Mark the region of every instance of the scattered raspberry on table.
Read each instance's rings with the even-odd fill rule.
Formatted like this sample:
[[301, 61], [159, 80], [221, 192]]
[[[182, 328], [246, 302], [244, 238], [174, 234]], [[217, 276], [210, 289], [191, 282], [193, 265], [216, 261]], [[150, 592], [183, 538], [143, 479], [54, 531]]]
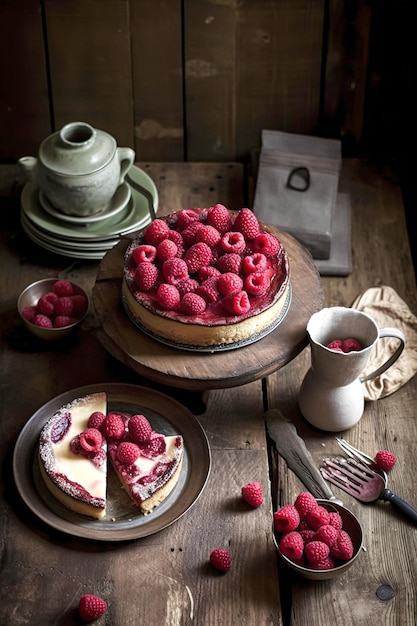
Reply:
[[258, 508], [263, 502], [263, 492], [262, 485], [258, 482], [254, 481], [242, 487], [241, 494], [244, 500], [250, 505], [255, 508]]
[[80, 598], [79, 603], [79, 612], [81, 619], [85, 622], [91, 622], [97, 619], [103, 615], [107, 610], [107, 603], [103, 599], [98, 596], [91, 594], [85, 594]]
[[231, 565], [231, 561], [230, 554], [227, 549], [216, 549], [211, 552], [210, 557], [210, 562], [213, 567], [222, 572], [226, 572], [230, 569]]

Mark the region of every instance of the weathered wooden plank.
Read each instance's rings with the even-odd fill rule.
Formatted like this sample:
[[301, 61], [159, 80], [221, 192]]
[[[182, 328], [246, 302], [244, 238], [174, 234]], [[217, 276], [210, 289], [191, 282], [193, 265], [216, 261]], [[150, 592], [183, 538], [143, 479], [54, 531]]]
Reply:
[[47, 80], [43, 43], [41, 4], [36, 0], [23, 0], [19, 2], [4, 0], [0, 5], [0, 161], [13, 162], [22, 156], [36, 154], [40, 141], [51, 132]]
[[107, 0], [103, 3], [92, 0], [76, 0], [69, 2], [62, 0], [45, 0], [45, 10], [51, 84], [52, 108], [51, 112], [56, 130], [71, 121], [84, 121], [113, 135], [121, 146], [133, 146], [133, 116], [132, 101], [130, 33], [129, 24], [129, 0]]
[[135, 147], [138, 160], [179, 161], [184, 160], [185, 146], [183, 111], [182, 24], [182, 12], [180, 0], [130, 0], [130, 20], [132, 39], [132, 86], [134, 97], [134, 117]]

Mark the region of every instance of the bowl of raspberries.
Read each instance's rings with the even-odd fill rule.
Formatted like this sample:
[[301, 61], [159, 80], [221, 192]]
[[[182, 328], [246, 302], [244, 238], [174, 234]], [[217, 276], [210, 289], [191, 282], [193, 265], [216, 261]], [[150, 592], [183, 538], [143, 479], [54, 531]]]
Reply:
[[273, 525], [274, 531], [273, 536], [278, 554], [283, 562], [302, 577], [313, 580], [322, 580], [331, 579], [340, 575], [352, 566], [362, 550], [363, 542], [363, 535], [360, 523], [357, 519], [348, 509], [329, 500], [317, 499], [309, 492], [300, 492], [293, 504], [284, 505], [274, 513]]
[[27, 329], [35, 336], [43, 340], [52, 341], [58, 340], [71, 333], [79, 327], [86, 316], [89, 308], [89, 298], [86, 292], [75, 283], [66, 279], [52, 278], [47, 278], [35, 282], [26, 287], [20, 295], [17, 302], [18, 313]]

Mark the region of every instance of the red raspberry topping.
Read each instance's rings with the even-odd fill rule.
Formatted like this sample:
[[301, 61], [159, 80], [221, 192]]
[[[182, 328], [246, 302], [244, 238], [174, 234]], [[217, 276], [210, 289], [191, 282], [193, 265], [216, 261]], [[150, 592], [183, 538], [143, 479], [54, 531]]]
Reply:
[[52, 316], [55, 311], [55, 304], [58, 299], [58, 294], [51, 292], [49, 292], [40, 297], [37, 304], [38, 310], [41, 314], [48, 316]]
[[352, 558], [353, 554], [353, 546], [352, 541], [348, 533], [342, 529], [340, 530], [335, 542], [330, 549], [330, 553], [334, 558], [342, 560], [348, 560]]
[[183, 241], [185, 246], [190, 246], [196, 243], [196, 232], [204, 225], [198, 220], [193, 222], [182, 231], [182, 235]]
[[152, 245], [146, 244], [142, 244], [135, 247], [132, 251], [132, 257], [134, 261], [138, 266], [139, 263], [146, 262], [153, 263], [156, 258], [156, 247]]
[[217, 268], [221, 273], [232, 272], [236, 274], [240, 274], [241, 269], [242, 265], [242, 259], [240, 254], [234, 253], [226, 253], [219, 257], [217, 261]]
[[187, 314], [196, 315], [203, 313], [205, 311], [207, 304], [205, 299], [201, 296], [196, 293], [188, 292], [183, 297], [181, 301], [181, 310]]
[[157, 456], [165, 454], [166, 450], [166, 443], [165, 438], [161, 434], [153, 433], [150, 440], [141, 445], [141, 452], [143, 456], [150, 458], [156, 458]]
[[244, 500], [252, 507], [257, 508], [263, 503], [263, 492], [262, 485], [258, 482], [254, 481], [243, 486], [241, 490], [241, 494]]
[[298, 511], [294, 505], [288, 504], [282, 507], [274, 513], [274, 528], [280, 532], [285, 533], [296, 530], [300, 523], [300, 516]]
[[194, 291], [203, 297], [207, 303], [212, 303], [217, 301], [221, 298], [217, 286], [217, 277], [212, 277], [207, 279]]
[[328, 557], [330, 552], [330, 547], [325, 543], [321, 541], [310, 541], [305, 547], [305, 555], [309, 563], [318, 563], [322, 561]]
[[176, 244], [177, 248], [177, 255], [178, 257], [182, 257], [184, 250], [184, 243], [183, 238], [180, 232], [171, 229], [169, 232], [168, 239], [172, 241]]
[[179, 307], [181, 299], [179, 291], [175, 285], [166, 283], [161, 283], [158, 287], [156, 294], [157, 300], [160, 307], [167, 310], [175, 310]]
[[246, 241], [250, 241], [256, 237], [260, 232], [260, 228], [258, 220], [254, 213], [248, 208], [243, 208], [238, 214], [235, 220], [234, 225], [234, 229], [242, 233]]
[[305, 518], [306, 514], [311, 510], [318, 506], [317, 502], [313, 495], [309, 492], [301, 492], [297, 497], [294, 503], [295, 508], [298, 510], [301, 519]]
[[244, 285], [245, 289], [250, 295], [257, 296], [263, 295], [268, 289], [270, 282], [267, 276], [263, 273], [259, 273], [255, 272], [250, 274], [245, 278]]
[[165, 261], [162, 266], [162, 273], [165, 281], [170, 284], [176, 285], [180, 281], [187, 279], [189, 276], [188, 267], [186, 263], [183, 259], [177, 258], [172, 258]]
[[197, 230], [195, 237], [196, 242], [203, 242], [212, 247], [216, 246], [221, 240], [221, 235], [219, 231], [214, 227], [210, 225], [206, 224]]
[[278, 254], [280, 248], [280, 244], [276, 237], [270, 233], [261, 233], [255, 237], [252, 243], [253, 251], [257, 253], [261, 253], [268, 257]]
[[90, 428], [94, 428], [100, 431], [103, 427], [106, 419], [106, 415], [103, 413], [99, 411], [94, 411], [90, 416], [87, 423], [87, 427]]
[[342, 348], [344, 352], [359, 351], [363, 349], [362, 345], [359, 341], [354, 338], [347, 338], [343, 340], [342, 344]]
[[107, 609], [107, 605], [105, 601], [99, 597], [95, 595], [90, 594], [86, 594], [81, 597], [79, 601], [79, 614], [81, 619], [85, 622], [91, 622], [98, 619], [100, 617], [105, 613]]
[[377, 452], [374, 460], [376, 465], [378, 469], [385, 471], [390, 471], [394, 466], [396, 462], [396, 455], [388, 450], [382, 450]]
[[35, 306], [28, 306], [23, 309], [21, 313], [24, 318], [28, 321], [32, 323], [34, 322], [34, 319], [37, 313], [37, 307]]
[[182, 209], [177, 214], [177, 227], [179, 231], [183, 231], [186, 228], [193, 222], [199, 220], [199, 214], [192, 209]]
[[71, 296], [74, 292], [73, 286], [70, 281], [69, 281], [65, 279], [60, 279], [55, 282], [53, 286], [53, 292], [59, 297]]
[[107, 439], [114, 440], [119, 440], [123, 437], [125, 430], [125, 425], [123, 420], [120, 414], [116, 413], [109, 413], [106, 418], [104, 426], [104, 434]]
[[126, 464], [130, 465], [134, 463], [139, 457], [141, 453], [139, 448], [137, 444], [130, 442], [125, 441], [118, 444], [117, 451], [117, 457], [120, 462]]
[[216, 549], [211, 552], [209, 559], [212, 566], [218, 570], [222, 572], [226, 572], [230, 569], [231, 565], [231, 561], [230, 554], [227, 550], [223, 549]]
[[222, 300], [223, 307], [230, 313], [238, 315], [242, 315], [248, 313], [250, 310], [250, 303], [248, 295], [246, 291], [240, 291], [231, 293], [225, 296]]
[[199, 269], [198, 273], [198, 277], [201, 282], [202, 280], [202, 282], [208, 278], [213, 277], [217, 277], [221, 274], [220, 270], [213, 266], [209, 265], [210, 266], [203, 266]]
[[253, 253], [255, 254], [248, 255], [243, 259], [242, 268], [244, 274], [249, 274], [255, 272], [264, 272], [267, 266], [267, 260], [264, 254], [260, 253]]
[[170, 239], [165, 239], [158, 245], [157, 250], [157, 257], [159, 261], [164, 261], [170, 258], [174, 258], [174, 257], [178, 256], [178, 248], [176, 244]]
[[159, 274], [157, 267], [152, 263], [143, 261], [139, 263], [135, 271], [134, 276], [134, 281], [138, 288], [143, 291], [149, 291], [154, 288], [158, 280]]
[[314, 508], [307, 513], [305, 517], [306, 522], [313, 530], [317, 530], [321, 526], [329, 524], [330, 519], [329, 512], [323, 506], [319, 505]]
[[53, 324], [50, 318], [45, 315], [41, 314], [37, 314], [34, 319], [33, 322], [35, 325], [44, 328], [53, 328]]
[[301, 535], [296, 531], [290, 531], [282, 537], [279, 543], [279, 548], [281, 553], [285, 556], [293, 561], [299, 560], [303, 556], [304, 548], [304, 543]]
[[179, 292], [181, 297], [182, 297], [187, 293], [194, 292], [199, 286], [199, 285], [198, 281], [190, 277], [187, 278], [182, 280], [181, 280], [176, 283], [176, 286]]
[[69, 326], [73, 324], [77, 321], [77, 319], [73, 317], [62, 315], [57, 315], [53, 320], [53, 327], [56, 328], [61, 328]]
[[231, 272], [219, 275], [217, 282], [217, 287], [219, 292], [221, 296], [226, 296], [226, 295], [237, 291], [241, 291], [243, 287], [243, 282], [242, 278], [238, 275]]
[[136, 414], [130, 418], [128, 425], [129, 434], [134, 442], [139, 443], [144, 443], [150, 440], [152, 433], [152, 429], [151, 425], [148, 420], [144, 415], [140, 414]]
[[59, 316], [72, 316], [74, 309], [74, 304], [72, 298], [67, 296], [63, 296], [58, 298], [55, 304], [55, 314]]
[[79, 441], [80, 445], [84, 451], [89, 452], [98, 452], [102, 444], [103, 438], [101, 432], [95, 428], [88, 428], [80, 434]]
[[333, 525], [329, 524], [328, 525], [324, 525], [319, 528], [316, 532], [316, 539], [325, 543], [329, 546], [332, 546], [335, 542], [339, 532]]
[[241, 232], [229, 231], [222, 236], [221, 242], [221, 246], [223, 250], [227, 253], [235, 253], [240, 254], [245, 250], [246, 244], [245, 240]]
[[169, 227], [166, 222], [161, 219], [157, 218], [148, 226], [144, 233], [144, 238], [147, 243], [156, 247], [161, 241], [169, 236]]
[[196, 273], [201, 267], [209, 265], [212, 259], [212, 255], [210, 247], [206, 243], [198, 242], [193, 245], [185, 252], [184, 259], [190, 273]]
[[215, 206], [208, 209], [207, 216], [207, 223], [215, 228], [222, 234], [226, 233], [227, 231], [231, 230], [232, 226], [232, 220], [228, 211], [226, 207], [220, 204], [216, 204]]

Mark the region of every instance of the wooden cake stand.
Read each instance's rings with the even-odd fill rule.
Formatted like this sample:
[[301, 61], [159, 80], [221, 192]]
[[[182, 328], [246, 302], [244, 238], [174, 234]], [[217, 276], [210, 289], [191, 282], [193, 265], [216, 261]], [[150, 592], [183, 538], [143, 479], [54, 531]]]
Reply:
[[224, 388], [242, 385], [264, 377], [281, 368], [297, 356], [307, 344], [306, 326], [310, 316], [322, 308], [324, 299], [320, 276], [308, 251], [287, 233], [274, 229], [276, 235], [288, 252], [290, 267], [290, 279], [292, 290], [292, 299], [288, 312], [280, 324], [267, 336], [247, 346], [212, 353], [188, 351], [168, 346], [150, 337], [139, 330], [129, 318], [123, 307], [121, 296], [124, 254], [127, 247], [137, 234], [133, 233], [123, 239], [105, 255], [99, 267], [93, 293], [93, 302], [97, 317], [101, 325], [98, 334], [100, 341], [110, 354], [140, 375], [162, 384], [197, 391]]

